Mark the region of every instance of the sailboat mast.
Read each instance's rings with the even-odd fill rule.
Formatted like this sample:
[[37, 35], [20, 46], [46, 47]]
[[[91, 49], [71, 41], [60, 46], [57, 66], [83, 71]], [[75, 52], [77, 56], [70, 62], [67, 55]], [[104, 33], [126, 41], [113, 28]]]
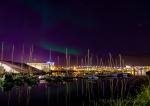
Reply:
[[90, 50], [88, 48], [88, 59], [87, 70], [89, 70], [90, 60]]
[[13, 43], [12, 50], [12, 52], [11, 59], [13, 65], [14, 57], [14, 45]]
[[66, 69], [68, 66], [68, 49], [66, 47]]
[[122, 67], [122, 58], [120, 53], [119, 56], [120, 68]]
[[22, 45], [22, 49], [21, 62], [21, 69], [23, 69], [24, 57], [24, 44]]
[[78, 57], [77, 55], [77, 59], [76, 63], [77, 61], [76, 66], [78, 66]]

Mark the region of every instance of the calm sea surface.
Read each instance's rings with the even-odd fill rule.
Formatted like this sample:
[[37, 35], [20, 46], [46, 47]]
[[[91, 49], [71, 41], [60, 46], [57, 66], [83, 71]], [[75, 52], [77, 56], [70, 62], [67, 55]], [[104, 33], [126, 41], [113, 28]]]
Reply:
[[26, 84], [24, 85], [19, 87], [15, 86], [14, 87], [10, 89], [1, 87], [0, 94], [0, 106], [49, 106], [82, 106], [83, 102], [85, 104], [92, 100], [98, 101], [98, 100], [102, 99], [119, 98], [121, 97], [125, 98], [129, 93], [134, 96], [136, 93], [140, 88], [142, 83], [143, 83], [143, 79], [129, 78], [103, 78], [104, 79], [94, 80], [89, 80], [81, 79], [75, 80], [71, 82], [62, 82], [56, 83], [52, 82], [48, 83], [40, 83], [37, 85], [32, 86], [34, 87], [29, 86]]

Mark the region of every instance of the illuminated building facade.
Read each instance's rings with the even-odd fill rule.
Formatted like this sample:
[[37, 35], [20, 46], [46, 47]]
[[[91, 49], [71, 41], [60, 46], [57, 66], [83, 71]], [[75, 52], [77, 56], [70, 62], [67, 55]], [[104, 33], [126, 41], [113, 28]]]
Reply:
[[45, 63], [27, 63], [27, 65], [31, 66], [40, 70], [48, 70], [46, 71], [50, 70], [53, 70], [54, 66], [54, 62], [47, 62]]

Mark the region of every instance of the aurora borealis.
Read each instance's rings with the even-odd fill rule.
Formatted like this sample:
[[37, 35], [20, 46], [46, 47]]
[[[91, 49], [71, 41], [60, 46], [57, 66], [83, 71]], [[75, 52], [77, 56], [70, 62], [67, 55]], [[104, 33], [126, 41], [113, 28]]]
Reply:
[[[43, 42], [42, 44], [41, 42], [41, 47], [45, 49], [50, 50], [50, 48], [52, 52], [53, 51], [65, 54], [66, 50], [66, 48], [64, 47], [59, 46], [52, 44], [46, 43], [48, 42]], [[71, 48], [67, 48], [68, 54], [71, 55], [80, 55], [80, 52], [77, 50]]]
[[[65, 48], [70, 48], [70, 54], [76, 55], [77, 54], [81, 54], [86, 52], [88, 48], [95, 53], [101, 56], [105, 55], [109, 52], [115, 55], [120, 53], [127, 55], [146, 55], [150, 53], [149, 40], [149, 29], [150, 23], [149, 7], [146, 2], [140, 2], [138, 1], [134, 2], [128, 1], [125, 3], [122, 1], [114, 2], [95, 0], [96, 1], [78, 0], [64, 1], [58, 0], [54, 1], [46, 0], [10, 0], [6, 1], [4, 0], [0, 0], [0, 41], [3, 41], [11, 47], [13, 43], [19, 50], [15, 49], [19, 54], [20, 53], [22, 44], [26, 44], [26, 49], [29, 50], [29, 48], [33, 43], [35, 46], [37, 52], [38, 50], [39, 56], [42, 50], [44, 50], [44, 55], [47, 54], [48, 56], [49, 46], [55, 52], [62, 54]], [[41, 42], [47, 42], [42, 44]], [[8, 51], [12, 51], [9, 48]]]

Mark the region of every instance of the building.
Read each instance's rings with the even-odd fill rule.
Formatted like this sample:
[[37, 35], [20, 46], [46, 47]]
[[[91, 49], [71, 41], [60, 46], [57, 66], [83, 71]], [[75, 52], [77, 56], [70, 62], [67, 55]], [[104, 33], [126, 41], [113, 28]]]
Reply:
[[43, 72], [39, 69], [33, 67], [24, 63], [15, 62], [7, 61], [0, 61], [0, 73], [6, 72], [11, 73], [32, 73], [39, 74]]
[[26, 64], [32, 67], [36, 68], [40, 70], [48, 71], [49, 70], [53, 70], [54, 68], [54, 62], [49, 62], [49, 61], [45, 63], [28, 63]]

